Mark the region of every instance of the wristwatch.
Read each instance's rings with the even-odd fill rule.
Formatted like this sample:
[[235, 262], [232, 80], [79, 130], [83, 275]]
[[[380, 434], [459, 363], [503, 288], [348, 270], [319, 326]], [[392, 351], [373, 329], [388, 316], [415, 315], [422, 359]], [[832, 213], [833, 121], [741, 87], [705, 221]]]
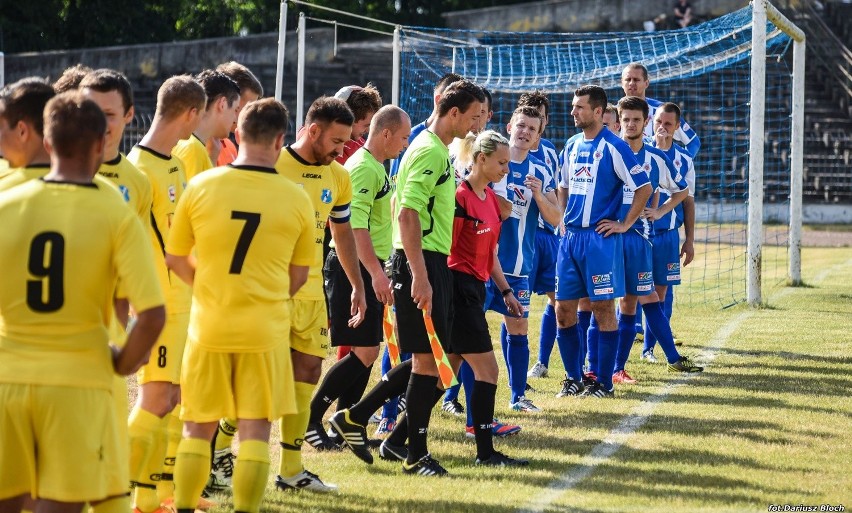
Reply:
[[505, 297], [514, 292], [514, 291], [511, 287], [502, 291], [502, 296]]

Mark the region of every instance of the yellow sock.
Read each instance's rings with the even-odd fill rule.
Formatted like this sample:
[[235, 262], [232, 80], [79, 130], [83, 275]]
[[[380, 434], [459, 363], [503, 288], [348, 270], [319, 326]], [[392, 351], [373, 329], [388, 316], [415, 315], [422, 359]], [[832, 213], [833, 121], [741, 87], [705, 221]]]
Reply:
[[162, 419], [153, 414], [142, 409], [137, 405], [131, 412], [128, 422], [128, 431], [130, 446], [130, 458], [131, 480], [137, 483], [134, 498], [135, 507], [144, 513], [152, 512], [161, 506], [157, 493], [156, 486], [162, 472], [162, 464], [166, 449], [166, 441], [167, 419]]
[[234, 436], [237, 431], [237, 420], [224, 418], [220, 420], [215, 437], [214, 451], [218, 451], [231, 448]]
[[194, 510], [208, 479], [210, 471], [211, 445], [209, 440], [194, 438], [184, 438], [179, 443], [174, 473], [175, 495], [175, 506], [178, 510], [183, 509]]
[[157, 485], [157, 490], [158, 498], [161, 503], [174, 496], [174, 488], [173, 477], [176, 454], [181, 439], [183, 424], [179, 417], [180, 405], [178, 404], [172, 412], [167, 417], [167, 447], [165, 457], [163, 461], [162, 479]]
[[123, 496], [110, 498], [93, 505], [89, 509], [90, 513], [127, 513], [132, 510], [130, 498], [127, 494]]
[[310, 415], [310, 403], [316, 385], [300, 382], [294, 382], [297, 413], [283, 416], [280, 423], [281, 443], [282, 448], [279, 469], [279, 475], [285, 478], [294, 476], [304, 471], [300, 452]]
[[270, 466], [269, 449], [269, 443], [258, 440], [246, 440], [241, 442], [233, 477], [233, 490], [234, 510], [237, 512], [258, 513], [262, 502], [267, 481]]

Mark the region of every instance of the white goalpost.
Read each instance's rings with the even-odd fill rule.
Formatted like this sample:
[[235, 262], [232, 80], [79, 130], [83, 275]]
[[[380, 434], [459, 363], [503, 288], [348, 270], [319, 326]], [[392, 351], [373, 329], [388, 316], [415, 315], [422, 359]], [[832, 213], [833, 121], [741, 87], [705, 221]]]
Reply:
[[[762, 269], [764, 182], [764, 136], [766, 57], [766, 30], [752, 30], [751, 91], [749, 157], [747, 300], [752, 307], [762, 303], [762, 286], [761, 273]], [[805, 34], [766, 0], [754, 0], [752, 4], [753, 27], [764, 27], [767, 19], [793, 39], [793, 72], [791, 134], [790, 208], [789, 246], [789, 282], [793, 285], [801, 285], [801, 246], [803, 159]]]

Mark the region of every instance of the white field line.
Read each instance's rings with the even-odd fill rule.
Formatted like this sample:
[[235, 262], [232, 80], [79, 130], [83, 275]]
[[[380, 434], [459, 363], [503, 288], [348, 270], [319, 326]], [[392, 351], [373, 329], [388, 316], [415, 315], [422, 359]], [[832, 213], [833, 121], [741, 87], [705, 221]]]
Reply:
[[[656, 409], [672, 392], [676, 388], [696, 376], [686, 374], [666, 385], [635, 408], [608, 434], [604, 440], [593, 448], [590, 453], [583, 457], [578, 466], [572, 468], [551, 483], [539, 494], [518, 511], [522, 513], [539, 513], [545, 511], [558, 497], [578, 484], [592, 473], [597, 466], [607, 461], [645, 424]], [[739, 328], [741, 324], [754, 314], [754, 310], [749, 310], [739, 314], [723, 325], [709, 342], [707, 347], [697, 356], [696, 361], [709, 366], [734, 332]], [[821, 271], [812, 282], [815, 286], [825, 280], [829, 275], [842, 267], [852, 265], [852, 260]], [[794, 292], [795, 288], [786, 287], [772, 296], [770, 301], [776, 301]]]

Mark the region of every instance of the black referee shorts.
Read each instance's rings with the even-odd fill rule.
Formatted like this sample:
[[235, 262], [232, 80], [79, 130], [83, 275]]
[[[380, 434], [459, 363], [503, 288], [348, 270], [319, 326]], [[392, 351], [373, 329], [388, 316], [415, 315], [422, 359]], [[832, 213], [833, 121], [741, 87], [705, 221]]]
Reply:
[[382, 324], [384, 308], [384, 304], [378, 300], [372, 287], [372, 279], [365, 267], [358, 262], [364, 283], [367, 308], [363, 322], [358, 326], [354, 328], [348, 326], [348, 322], [351, 316], [351, 301], [352, 287], [334, 248], [330, 248], [323, 270], [324, 278], [324, 284], [328, 305], [330, 324], [330, 340], [333, 347], [341, 346], [374, 347], [379, 345], [383, 339], [383, 331]]
[[453, 277], [453, 288], [454, 292], [453, 303], [454, 311], [450, 349], [450, 353], [459, 354], [486, 353], [493, 350], [492, 344], [484, 309], [483, 310], [486, 295], [484, 282], [470, 274], [451, 270]]
[[[391, 257], [391, 278], [394, 285], [394, 300], [399, 336], [399, 344], [401, 352], [416, 353], [432, 353], [425, 327], [422, 312], [411, 298], [412, 276], [407, 258], [402, 250], [396, 250]], [[447, 255], [436, 252], [423, 250], [425, 265], [433, 293], [432, 300], [432, 318], [436, 334], [445, 352], [449, 352], [453, 315], [453, 276], [447, 265]]]

